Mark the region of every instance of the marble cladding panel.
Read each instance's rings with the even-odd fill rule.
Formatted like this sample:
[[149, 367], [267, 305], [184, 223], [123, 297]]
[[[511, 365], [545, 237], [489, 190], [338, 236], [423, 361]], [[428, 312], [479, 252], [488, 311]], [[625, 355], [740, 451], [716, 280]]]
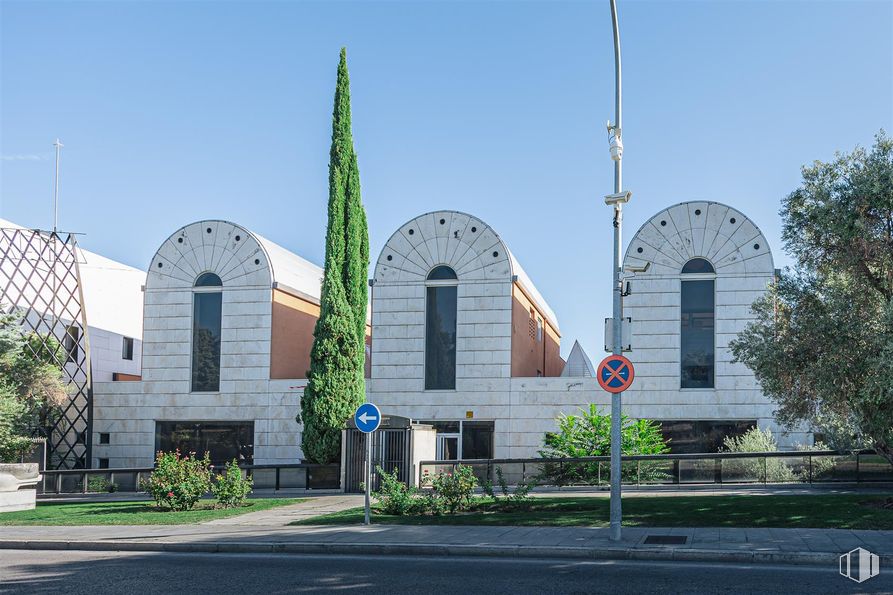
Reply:
[[[165, 383], [132, 382], [96, 383], [94, 390], [94, 406], [95, 458], [109, 458], [111, 467], [134, 466], [151, 466], [155, 447], [155, 422], [160, 420], [207, 421], [255, 421], [255, 463], [260, 464], [292, 463], [300, 460], [300, 425], [294, 420], [299, 408], [302, 389], [290, 386], [298, 381], [254, 381], [221, 386], [233, 392], [209, 393], [187, 393], [165, 392], [174, 386]], [[111, 444], [98, 445], [98, 433], [110, 432]]]

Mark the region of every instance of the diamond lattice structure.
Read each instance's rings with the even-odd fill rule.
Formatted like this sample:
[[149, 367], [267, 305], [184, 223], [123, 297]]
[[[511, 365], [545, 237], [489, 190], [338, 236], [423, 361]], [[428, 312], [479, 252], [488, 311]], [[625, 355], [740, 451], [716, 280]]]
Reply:
[[0, 308], [5, 312], [16, 312], [21, 315], [22, 333], [35, 333], [39, 339], [30, 345], [34, 352], [49, 353], [62, 370], [69, 389], [67, 398], [58, 408], [49, 408], [43, 413], [39, 427], [32, 428], [35, 435], [45, 437], [47, 442], [47, 469], [67, 469], [88, 467], [91, 461], [92, 407], [92, 388], [89, 343], [79, 267], [80, 261], [75, 235], [20, 228], [1, 228], [0, 233]]

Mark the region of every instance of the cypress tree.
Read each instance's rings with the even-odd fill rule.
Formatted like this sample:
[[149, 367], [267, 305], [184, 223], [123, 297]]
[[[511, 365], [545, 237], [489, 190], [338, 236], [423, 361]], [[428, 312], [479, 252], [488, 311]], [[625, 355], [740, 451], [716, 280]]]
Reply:
[[362, 380], [363, 371], [368, 290], [369, 244], [366, 214], [361, 199], [359, 169], [352, 138], [349, 78], [346, 57], [346, 50], [342, 48], [339, 62], [333, 119], [333, 130], [330, 157], [330, 201], [334, 187], [339, 196], [344, 196], [344, 226], [343, 230], [344, 256], [342, 275], [347, 300], [354, 314], [363, 359], [360, 363], [359, 373]]
[[301, 401], [301, 415], [299, 421], [303, 420], [302, 448], [305, 461], [323, 464], [340, 461], [341, 428], [352, 412], [364, 399], [364, 390], [356, 371], [359, 350], [353, 316], [348, 304], [340, 276], [335, 268], [327, 266], [323, 282], [323, 299], [320, 316], [314, 331], [314, 341], [311, 351], [311, 368], [308, 374], [308, 383]]
[[346, 49], [341, 49], [334, 102], [332, 138], [330, 153], [328, 215], [325, 262], [320, 315], [315, 327], [308, 383], [301, 401], [301, 413], [297, 420], [303, 423], [302, 446], [305, 460], [317, 463], [337, 462], [340, 458], [341, 427], [357, 406], [365, 400], [364, 364], [365, 360], [365, 328], [368, 290], [366, 280], [369, 262], [369, 248], [366, 215], [361, 201], [358, 165], [352, 142], [349, 82], [346, 59]]

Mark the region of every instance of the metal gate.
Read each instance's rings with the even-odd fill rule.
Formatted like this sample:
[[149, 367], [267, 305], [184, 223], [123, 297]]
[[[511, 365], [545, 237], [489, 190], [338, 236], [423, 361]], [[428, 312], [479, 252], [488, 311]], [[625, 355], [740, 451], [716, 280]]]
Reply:
[[[371, 488], [377, 491], [380, 487], [380, 478], [376, 468], [381, 467], [385, 472], [390, 473], [397, 469], [399, 479], [405, 483], [410, 482], [410, 455], [411, 429], [406, 428], [382, 428], [373, 433], [372, 452], [372, 475]], [[365, 476], [365, 448], [368, 435], [354, 428], [350, 428], [346, 430], [345, 475], [345, 492], [350, 493], [359, 493], [363, 491], [362, 486]]]

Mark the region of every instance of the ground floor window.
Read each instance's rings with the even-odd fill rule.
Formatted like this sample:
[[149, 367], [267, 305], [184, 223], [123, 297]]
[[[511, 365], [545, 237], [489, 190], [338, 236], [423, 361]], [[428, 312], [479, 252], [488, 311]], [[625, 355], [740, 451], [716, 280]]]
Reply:
[[494, 446], [493, 447], [494, 421], [478, 421], [458, 420], [456, 421], [426, 421], [420, 422], [433, 426], [437, 432], [437, 448], [436, 459], [441, 460], [457, 460], [488, 459], [493, 458]]
[[222, 465], [235, 459], [242, 464], [253, 464], [254, 421], [222, 422], [179, 421], [157, 421], [156, 425], [155, 438], [155, 450], [168, 452], [178, 449], [182, 453], [194, 452], [201, 458], [207, 452], [213, 466]]
[[686, 453], [714, 453], [719, 451], [726, 437], [738, 437], [757, 425], [755, 420], [665, 420], [660, 422], [662, 433], [670, 448], [671, 453], [675, 454]]

